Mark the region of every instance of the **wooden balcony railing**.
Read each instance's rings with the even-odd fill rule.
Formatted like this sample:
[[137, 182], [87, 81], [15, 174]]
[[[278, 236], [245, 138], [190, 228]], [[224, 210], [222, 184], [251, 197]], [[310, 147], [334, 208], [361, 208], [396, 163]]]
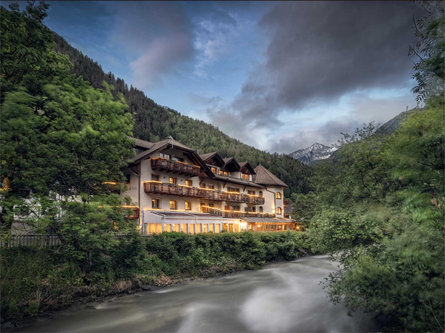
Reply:
[[175, 184], [161, 183], [152, 181], [150, 182], [144, 182], [144, 189], [146, 193], [168, 194], [172, 195], [181, 196], [195, 197], [200, 198], [205, 198], [212, 201], [222, 201], [253, 204], [256, 205], [260, 205], [264, 204], [264, 198], [235, 193], [221, 192], [202, 188], [183, 186]]
[[251, 217], [253, 217], [274, 218], [275, 214], [264, 213], [248, 212], [234, 211], [226, 210], [222, 210], [217, 208], [205, 206], [201, 207], [201, 213], [207, 213], [213, 215], [229, 218]]
[[135, 206], [123, 206], [120, 208], [123, 212], [124, 211], [128, 212], [126, 216], [125, 215], [126, 219], [138, 219], [140, 215], [139, 207]]
[[186, 163], [178, 161], [172, 161], [164, 158], [158, 157], [151, 159], [151, 166], [153, 170], [168, 171], [174, 173], [183, 174], [191, 176], [199, 176], [200, 172], [200, 167], [196, 165]]
[[169, 194], [169, 195], [184, 196], [193, 197], [204, 198], [208, 195], [205, 190], [194, 187], [190, 187], [180, 186], [176, 184], [159, 183], [153, 182], [145, 182], [144, 185], [144, 189], [146, 193]]
[[249, 197], [249, 202], [247, 203], [257, 205], [262, 205], [266, 202], [265, 201], [264, 197], [250, 196]]

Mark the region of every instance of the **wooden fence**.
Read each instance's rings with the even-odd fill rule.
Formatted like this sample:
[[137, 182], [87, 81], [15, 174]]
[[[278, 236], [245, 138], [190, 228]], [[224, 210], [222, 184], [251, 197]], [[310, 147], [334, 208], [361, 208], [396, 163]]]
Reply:
[[59, 237], [55, 234], [26, 234], [24, 235], [11, 235], [8, 239], [4, 239], [0, 240], [0, 247], [8, 248], [19, 247], [46, 247], [57, 246], [61, 244]]
[[[15, 235], [11, 236], [7, 239], [0, 240], [0, 247], [4, 248], [25, 247], [49, 247], [61, 245], [61, 242], [57, 234], [26, 234], [24, 235]], [[116, 238], [131, 237], [130, 235], [116, 234]], [[140, 235], [145, 238], [149, 238], [149, 235]]]

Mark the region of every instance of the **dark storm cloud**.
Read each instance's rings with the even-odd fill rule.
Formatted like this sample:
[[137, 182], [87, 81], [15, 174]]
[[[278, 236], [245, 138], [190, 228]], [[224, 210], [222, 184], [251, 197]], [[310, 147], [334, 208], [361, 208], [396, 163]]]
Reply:
[[174, 70], [176, 65], [180, 64], [192, 58], [193, 54], [193, 27], [182, 4], [173, 2], [127, 2], [123, 3], [110, 3], [110, 6], [115, 13], [115, 30], [112, 35], [112, 41], [124, 47], [128, 54], [137, 56], [130, 64], [133, 71], [133, 82], [139, 89], [148, 89], [162, 81], [163, 75]]
[[260, 25], [270, 38], [264, 61], [251, 73], [241, 92], [231, 105], [232, 113], [240, 114], [244, 120], [249, 122], [255, 127], [277, 124], [280, 113], [286, 110], [301, 110], [312, 103], [335, 101], [345, 94], [359, 90], [377, 87], [379, 88], [401, 86], [410, 78], [413, 62], [408, 56], [408, 48], [414, 38], [412, 19], [414, 14], [420, 11], [413, 2], [315, 2], [287, 2], [278, 4], [261, 19]]
[[361, 93], [358, 93], [351, 96], [348, 102], [344, 102], [344, 107], [349, 110], [348, 115], [344, 115], [320, 124], [304, 125], [297, 129], [293, 132], [286, 136], [273, 139], [269, 151], [288, 153], [307, 147], [317, 142], [327, 145], [336, 144], [340, 138], [342, 133], [353, 133], [357, 128], [361, 128], [365, 124], [374, 123], [377, 127], [402, 112], [406, 110], [407, 107], [411, 108], [415, 106], [415, 98], [411, 95], [403, 95], [387, 98], [372, 98]]

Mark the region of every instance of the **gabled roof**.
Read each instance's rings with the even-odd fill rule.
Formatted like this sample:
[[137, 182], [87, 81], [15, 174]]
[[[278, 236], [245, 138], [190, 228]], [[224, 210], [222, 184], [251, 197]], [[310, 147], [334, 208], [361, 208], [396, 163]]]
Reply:
[[[224, 158], [223, 160], [225, 164], [224, 165], [224, 169], [228, 170], [226, 171], [231, 171], [231, 172], [235, 171], [239, 171], [240, 170], [240, 166], [238, 162], [232, 157], [228, 157], [230, 158]], [[233, 170], [229, 170], [229, 168], [231, 169]]]
[[131, 139], [135, 141], [135, 146], [139, 148], [148, 149], [150, 149], [153, 145], [153, 143], [148, 141], [135, 138], [131, 137], [128, 137]]
[[253, 176], [255, 173], [255, 172], [253, 168], [251, 166], [246, 160], [245, 162], [240, 162], [239, 164], [242, 172], [244, 170], [242, 169], [247, 169]]
[[207, 162], [212, 159], [219, 164], [220, 167], [224, 167], [225, 163], [224, 161], [217, 152], [210, 152], [212, 153], [208, 153], [200, 155], [201, 158], [206, 162]]
[[154, 143], [149, 149], [148, 149], [138, 154], [128, 161], [131, 163], [136, 163], [158, 151], [162, 150], [169, 147], [182, 150], [187, 152], [189, 156], [196, 164], [200, 165], [209, 176], [213, 178], [213, 174], [209, 168], [205, 163], [200, 157], [195, 150], [192, 149], [171, 138]]
[[161, 149], [168, 148], [166, 147], [171, 146], [173, 148], [179, 148], [186, 151], [191, 152], [195, 152], [194, 150], [186, 146], [171, 138], [169, 138], [152, 144], [152, 146], [147, 150], [137, 155], [131, 159], [131, 162], [135, 163], [147, 156], [148, 156], [157, 151]]
[[264, 188], [264, 186], [251, 181], [246, 180], [239, 178], [231, 177], [229, 176], [215, 175], [214, 179], [219, 180], [220, 180], [236, 184], [254, 187], [259, 188]]
[[254, 182], [259, 184], [266, 185], [273, 185], [285, 187], [289, 187], [288, 186], [271, 172], [267, 169], [261, 165], [258, 165], [255, 169], [256, 176], [255, 174], [254, 178]]

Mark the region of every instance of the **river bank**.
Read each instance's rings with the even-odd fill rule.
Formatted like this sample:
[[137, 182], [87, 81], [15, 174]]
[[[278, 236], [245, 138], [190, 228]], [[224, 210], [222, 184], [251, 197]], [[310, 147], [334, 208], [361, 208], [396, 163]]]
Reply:
[[256, 271], [242, 271], [214, 278], [189, 280], [179, 285], [170, 286], [151, 291], [109, 298], [61, 311], [45, 318], [27, 322], [22, 327], [6, 330], [11, 333], [26, 332], [64, 332], [68, 333], [83, 332], [149, 332], [241, 332], [271, 333], [304, 332], [352, 332], [375, 331], [375, 326], [371, 316], [356, 312], [351, 316], [341, 304], [331, 304], [320, 283], [329, 273], [337, 269], [337, 265], [324, 256], [307, 256], [294, 261], [269, 264]]
[[240, 271], [257, 269], [269, 263], [296, 259], [308, 253], [302, 234], [294, 233], [254, 234], [250, 233], [230, 234], [212, 234], [192, 236], [176, 233], [155, 236], [142, 246], [149, 260], [122, 279], [109, 279], [105, 277], [95, 280], [87, 280], [85, 275], [81, 276], [79, 272], [65, 262], [59, 263], [50, 262], [57, 256], [53, 251], [49, 252], [45, 249], [21, 249], [2, 251], [2, 288], [2, 328], [20, 326], [30, 318], [52, 313], [75, 306], [98, 301], [111, 297], [158, 289], [163, 287], [183, 284], [195, 279], [216, 277]]

